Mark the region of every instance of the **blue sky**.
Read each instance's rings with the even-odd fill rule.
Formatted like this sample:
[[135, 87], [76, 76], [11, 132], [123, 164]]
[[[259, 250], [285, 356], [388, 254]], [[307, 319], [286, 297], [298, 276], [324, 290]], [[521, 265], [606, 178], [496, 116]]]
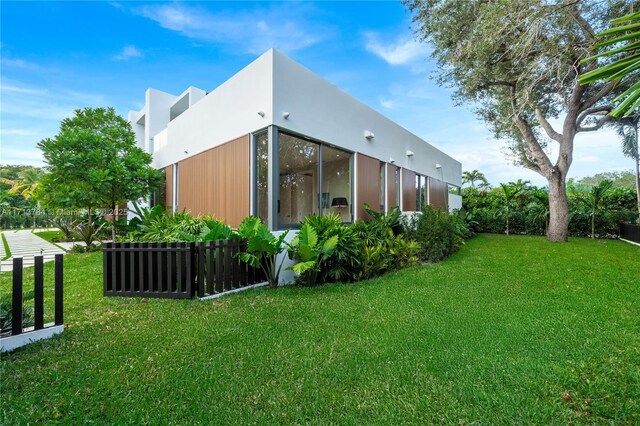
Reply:
[[[429, 77], [437, 67], [429, 57], [429, 47], [414, 41], [410, 17], [398, 2], [280, 2], [258, 3], [244, 2], [166, 3], [120, 2], [3, 2], [1, 16], [0, 163], [44, 165], [37, 141], [56, 134], [61, 119], [72, 115], [74, 109], [89, 106], [113, 106], [125, 118], [128, 110], [142, 108], [145, 90], [150, 86], [177, 95], [190, 85], [210, 91], [273, 46], [349, 93], [462, 162], [464, 170], [478, 169], [484, 172], [493, 184], [525, 178], [537, 184], [545, 184], [545, 180], [533, 172], [511, 165], [502, 142], [494, 139], [483, 123], [474, 117], [471, 107], [454, 107], [449, 89], [439, 87]], [[633, 163], [621, 155], [619, 141], [611, 130], [578, 136], [570, 176], [579, 177], [605, 171], [630, 169]]]

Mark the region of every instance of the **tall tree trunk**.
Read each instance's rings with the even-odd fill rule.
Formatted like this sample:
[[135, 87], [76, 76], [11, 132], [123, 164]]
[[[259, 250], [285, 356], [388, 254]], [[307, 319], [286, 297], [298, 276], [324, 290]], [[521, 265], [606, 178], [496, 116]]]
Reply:
[[115, 242], [116, 230], [116, 207], [115, 205], [112, 209], [112, 221], [111, 228], [112, 238], [112, 242], [116, 243]]
[[507, 205], [506, 212], [506, 235], [509, 236], [509, 208]]
[[92, 224], [92, 209], [90, 206], [88, 209], [88, 225], [91, 226]]
[[549, 207], [550, 213], [547, 237], [549, 241], [558, 242], [566, 242], [568, 239], [568, 234], [569, 216], [565, 177], [558, 172], [552, 174], [549, 180]]

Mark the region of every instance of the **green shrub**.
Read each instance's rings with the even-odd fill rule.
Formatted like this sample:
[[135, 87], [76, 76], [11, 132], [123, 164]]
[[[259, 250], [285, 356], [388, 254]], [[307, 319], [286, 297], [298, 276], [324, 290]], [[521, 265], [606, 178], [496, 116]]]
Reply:
[[[12, 293], [5, 292], [7, 293], [0, 295], [0, 333], [11, 329], [13, 320], [12, 313]], [[34, 326], [34, 309], [33, 305], [25, 306], [23, 303], [22, 316], [22, 327]], [[34, 299], [34, 291], [30, 291], [23, 293], [23, 302], [29, 301]]]
[[309, 285], [316, 285], [318, 275], [321, 270], [321, 262], [331, 256], [337, 246], [338, 240], [338, 236], [334, 235], [321, 242], [318, 239], [318, 235], [315, 230], [309, 223], [303, 224], [298, 234], [290, 243], [288, 252], [289, 258], [298, 262], [288, 269], [292, 270], [299, 275], [303, 283]]
[[426, 206], [421, 213], [416, 214], [406, 222], [406, 233], [415, 239], [420, 246], [419, 257], [424, 261], [434, 263], [439, 261], [447, 257], [457, 251], [464, 242], [471, 234], [465, 224], [463, 216], [456, 214], [450, 214], [430, 206]]

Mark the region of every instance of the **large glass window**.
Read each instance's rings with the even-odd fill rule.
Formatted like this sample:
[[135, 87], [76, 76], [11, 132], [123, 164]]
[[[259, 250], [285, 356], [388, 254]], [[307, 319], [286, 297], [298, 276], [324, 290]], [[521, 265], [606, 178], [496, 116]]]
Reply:
[[277, 206], [279, 225], [283, 227], [297, 224], [307, 216], [319, 212], [319, 172], [318, 168], [319, 162], [319, 144], [280, 132], [278, 153], [279, 157], [279, 198]]
[[323, 215], [333, 211], [340, 216], [343, 222], [352, 222], [352, 203], [351, 190], [352, 186], [351, 177], [351, 160], [352, 154], [329, 146], [322, 146], [322, 187], [321, 206]]
[[256, 200], [256, 215], [260, 217], [264, 224], [268, 224], [269, 217], [268, 210], [268, 134], [266, 131], [255, 135], [256, 163], [256, 190], [255, 194]]
[[428, 177], [416, 174], [416, 211], [420, 211], [428, 204], [427, 189], [427, 178]]
[[425, 176], [421, 176], [421, 208], [423, 208], [428, 205], [428, 180], [429, 178]]

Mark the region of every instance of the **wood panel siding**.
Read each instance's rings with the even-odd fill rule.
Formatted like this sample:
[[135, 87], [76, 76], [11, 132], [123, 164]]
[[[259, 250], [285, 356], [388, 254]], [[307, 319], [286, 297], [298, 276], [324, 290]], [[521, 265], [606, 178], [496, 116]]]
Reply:
[[402, 211], [415, 211], [416, 207], [416, 186], [415, 182], [416, 176], [415, 172], [407, 169], [402, 169]]
[[178, 169], [178, 211], [184, 210], [194, 215], [201, 214], [209, 214], [236, 228], [240, 223], [250, 212], [250, 135], [246, 135], [191, 157], [179, 162]]
[[356, 156], [357, 166], [356, 187], [357, 201], [358, 205], [354, 209], [356, 213], [356, 219], [363, 219], [367, 220], [372, 218], [363, 207], [365, 202], [374, 210], [379, 211], [380, 207], [380, 161], [376, 159], [363, 154], [357, 153]]
[[[386, 184], [387, 198], [387, 211], [389, 211], [398, 205], [397, 200], [398, 190], [396, 178], [395, 173], [400, 169], [396, 166], [391, 164], [386, 164], [387, 170], [386, 169], [387, 174]], [[397, 176], [397, 180], [401, 177]]]
[[446, 211], [448, 202], [448, 187], [447, 183], [431, 177], [429, 179], [429, 203], [432, 207]]
[[173, 167], [174, 166], [170, 165], [165, 168], [165, 207], [170, 209], [173, 205]]

